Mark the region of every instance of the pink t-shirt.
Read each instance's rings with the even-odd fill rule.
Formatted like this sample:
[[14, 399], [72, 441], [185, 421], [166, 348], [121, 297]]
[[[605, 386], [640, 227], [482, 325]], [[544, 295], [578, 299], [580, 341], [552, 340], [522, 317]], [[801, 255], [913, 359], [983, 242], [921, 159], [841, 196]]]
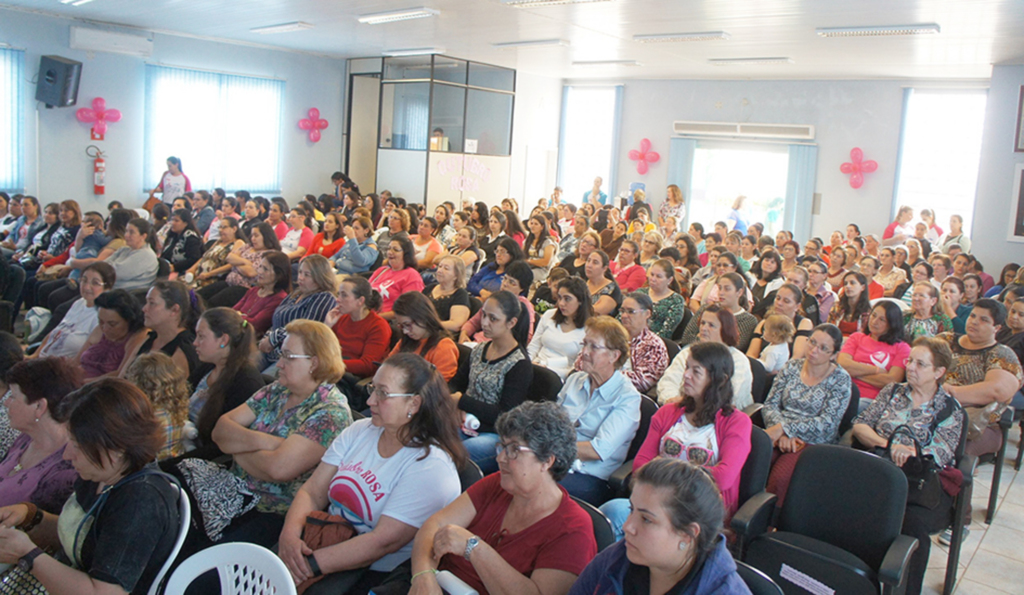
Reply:
[[370, 278], [371, 287], [375, 289], [381, 294], [382, 302], [381, 313], [392, 311], [394, 302], [401, 294], [413, 291], [421, 293], [424, 288], [424, 284], [418, 271], [411, 267], [407, 267], [397, 272], [389, 266], [385, 265], [375, 271]]
[[[910, 352], [910, 347], [907, 343], [902, 341], [894, 345], [886, 344], [875, 340], [866, 334], [857, 332], [849, 336], [844, 342], [841, 352], [849, 354], [855, 362], [879, 366], [888, 371], [893, 367], [904, 368], [904, 363]], [[881, 390], [857, 378], [852, 381], [858, 386], [861, 398], [874, 399]]]

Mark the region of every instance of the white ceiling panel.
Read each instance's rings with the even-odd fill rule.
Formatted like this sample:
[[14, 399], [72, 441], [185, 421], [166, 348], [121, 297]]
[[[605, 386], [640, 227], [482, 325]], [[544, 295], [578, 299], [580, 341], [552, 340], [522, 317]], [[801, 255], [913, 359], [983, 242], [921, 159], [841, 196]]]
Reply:
[[[515, 9], [495, 0], [97, 0], [76, 7], [53, 0], [5, 0], [0, 5], [161, 32], [178, 33], [268, 45], [341, 57], [374, 56], [388, 49], [441, 46], [451, 55], [563, 78], [679, 78], [722, 79], [909, 78], [954, 79], [988, 78], [992, 65], [1024, 62], [1024, 0], [739, 0], [629, 0]], [[920, 24], [938, 23], [940, 34], [894, 37], [821, 38], [815, 28]], [[355, 19], [360, 15], [423, 6], [442, 11], [440, 16], [378, 25], [360, 25]], [[678, 33], [725, 30], [730, 39], [695, 42], [641, 43], [632, 41], [635, 34]], [[761, 57], [780, 56], [792, 58], [792, 64], [725, 66], [709, 64], [708, 59]], [[270, 35], [253, 34], [249, 29], [296, 21], [311, 23], [314, 29]], [[571, 45], [510, 49], [494, 48], [492, 43], [564, 38]], [[592, 68], [572, 67], [572, 61], [637, 60], [641, 66]]]

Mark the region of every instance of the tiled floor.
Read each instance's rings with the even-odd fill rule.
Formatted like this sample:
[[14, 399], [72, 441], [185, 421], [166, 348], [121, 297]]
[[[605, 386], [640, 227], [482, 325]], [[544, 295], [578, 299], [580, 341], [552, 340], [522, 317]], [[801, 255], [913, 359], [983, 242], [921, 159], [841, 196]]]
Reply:
[[[1015, 472], [1012, 465], [1021, 437], [1015, 427], [1011, 432], [1000, 488], [996, 514], [991, 525], [984, 524], [994, 466], [990, 464], [981, 466], [976, 475], [972, 500], [973, 516], [970, 528], [971, 532], [961, 551], [955, 593], [964, 595], [1019, 594], [1024, 593], [1024, 472]], [[947, 549], [934, 538], [924, 585], [924, 595], [941, 594], [946, 569]]]

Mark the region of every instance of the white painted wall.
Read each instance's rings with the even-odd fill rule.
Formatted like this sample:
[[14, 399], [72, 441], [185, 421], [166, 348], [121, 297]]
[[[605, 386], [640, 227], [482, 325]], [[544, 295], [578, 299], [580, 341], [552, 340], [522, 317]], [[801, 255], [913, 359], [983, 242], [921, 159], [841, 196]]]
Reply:
[[[164, 35], [154, 35], [154, 55], [147, 59], [99, 52], [94, 55], [68, 48], [71, 20], [0, 9], [0, 40], [25, 51], [26, 79], [35, 80], [41, 55], [54, 54], [84, 62], [77, 107], [48, 110], [34, 100], [35, 84], [24, 84], [25, 154], [26, 158], [25, 181], [27, 193], [38, 196], [43, 203], [75, 198], [85, 210], [104, 210], [108, 201], [118, 198], [128, 206], [141, 204], [145, 197], [142, 178], [144, 137], [145, 69], [146, 62], [248, 75], [279, 78], [286, 81], [281, 156], [283, 195], [292, 203], [307, 193], [317, 194], [331, 190], [330, 174], [341, 167], [343, 89], [345, 78], [345, 60]], [[75, 120], [75, 110], [89, 105], [95, 96], [105, 97], [108, 107], [120, 109], [124, 119], [110, 126], [104, 142], [89, 141], [89, 126]], [[89, 144], [98, 144], [107, 155], [106, 196], [96, 197], [92, 194], [92, 162], [83, 152]], [[317, 107], [330, 123], [319, 143], [312, 144], [296, 125], [310, 107]], [[197, 138], [195, 142], [212, 142], [205, 138]]]
[[986, 265], [986, 271], [996, 277], [1003, 264], [1010, 262], [1024, 263], [1024, 244], [1007, 241], [1008, 224], [1013, 187], [1013, 173], [1016, 164], [1024, 163], [1024, 153], [1014, 153], [1013, 147], [1021, 86], [1024, 86], [1024, 66], [994, 66], [988, 99], [974, 214], [974, 227], [972, 237], [972, 251]]
[[[520, 71], [517, 76], [513, 124], [511, 172], [508, 195], [517, 199], [524, 217], [531, 211], [540, 197], [549, 197], [555, 184], [562, 89], [563, 83], [561, 79], [529, 74]], [[503, 197], [498, 197], [492, 202], [497, 203]]]

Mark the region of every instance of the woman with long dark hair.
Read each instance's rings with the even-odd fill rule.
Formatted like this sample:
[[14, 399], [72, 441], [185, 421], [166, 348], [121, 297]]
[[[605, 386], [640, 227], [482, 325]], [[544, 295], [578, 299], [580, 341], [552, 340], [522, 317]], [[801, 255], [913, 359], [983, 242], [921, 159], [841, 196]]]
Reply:
[[493, 253], [493, 258], [478, 271], [470, 280], [466, 289], [473, 295], [485, 299], [494, 292], [499, 291], [501, 282], [510, 263], [524, 260], [524, 254], [516, 242], [507, 236], [497, 240]]
[[843, 277], [843, 292], [836, 301], [829, 315], [828, 322], [837, 326], [843, 333], [847, 337], [857, 332], [864, 332], [867, 328], [868, 315], [871, 308], [868, 289], [868, 282], [865, 276], [858, 272], [848, 272]]
[[548, 273], [553, 264], [557, 246], [550, 236], [547, 219], [539, 215], [531, 217], [528, 221], [529, 233], [523, 245], [526, 261], [534, 272], [534, 283], [542, 283], [546, 281]]
[[458, 366], [458, 348], [442, 325], [432, 302], [421, 292], [410, 292], [402, 295], [395, 301], [393, 310], [395, 325], [402, 331], [402, 336], [392, 350], [391, 355], [405, 352], [416, 353], [434, 365], [447, 382], [455, 376]]
[[563, 381], [573, 369], [585, 334], [584, 325], [586, 321], [593, 313], [589, 292], [584, 281], [576, 277], [570, 277], [558, 283], [556, 307], [549, 310], [542, 316], [527, 349], [532, 361], [555, 372]]
[[[160, 280], [147, 293], [146, 304], [142, 309], [146, 326], [150, 329], [147, 339], [135, 353], [126, 358], [125, 362], [131, 362], [139, 355], [153, 351], [160, 351], [172, 357], [176, 365], [189, 375], [199, 364], [193, 344], [194, 335], [192, 330], [201, 311], [201, 306], [197, 296], [182, 283], [178, 281]], [[119, 376], [124, 377], [127, 371], [126, 365], [119, 372]]]
[[280, 250], [280, 243], [270, 225], [264, 222], [259, 222], [253, 226], [247, 240], [240, 246], [232, 250], [226, 257], [226, 263], [230, 268], [225, 279], [211, 283], [197, 290], [197, 294], [205, 300], [210, 307], [231, 307], [240, 301], [249, 289], [258, 285], [258, 266], [266, 252]]
[[383, 317], [390, 320], [393, 316], [392, 310], [394, 302], [402, 294], [413, 291], [420, 292], [425, 288], [421, 275], [416, 268], [415, 248], [412, 240], [405, 234], [393, 236], [388, 244], [386, 258], [382, 266], [372, 273], [370, 280], [371, 286], [381, 294], [382, 298], [381, 312]]
[[838, 364], [848, 372], [859, 389], [862, 399], [874, 399], [881, 389], [889, 384], [903, 382], [905, 375], [905, 361], [910, 352], [910, 347], [904, 340], [904, 331], [902, 310], [894, 303], [889, 301], [879, 301], [870, 311], [866, 332], [854, 333], [846, 340], [838, 357]]
[[169, 224], [171, 230], [167, 236], [161, 256], [165, 260], [170, 264], [174, 273], [183, 275], [187, 270], [199, 260], [202, 255], [202, 240], [192, 220], [192, 213], [186, 209], [178, 209], [172, 213]]

